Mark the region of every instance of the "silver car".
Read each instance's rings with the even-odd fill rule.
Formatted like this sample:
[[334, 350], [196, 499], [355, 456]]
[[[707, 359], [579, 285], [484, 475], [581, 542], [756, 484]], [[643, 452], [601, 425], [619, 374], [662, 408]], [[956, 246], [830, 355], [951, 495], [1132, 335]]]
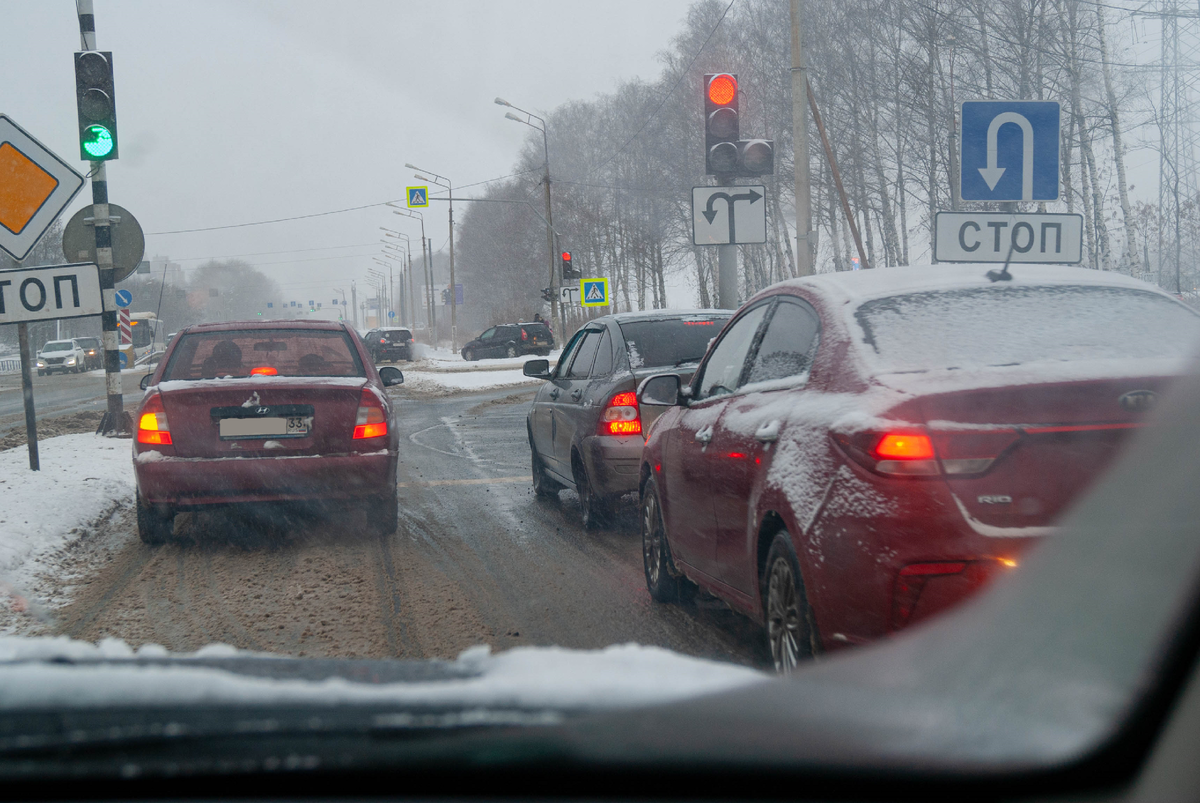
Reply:
[[675, 370], [687, 381], [712, 340], [731, 316], [728, 310], [664, 310], [609, 315], [586, 323], [568, 342], [552, 372], [546, 359], [526, 361], [523, 374], [547, 380], [535, 398], [527, 420], [534, 490], [540, 496], [554, 495], [563, 487], [576, 490], [580, 498], [584, 526], [590, 528], [609, 520], [621, 495], [637, 491], [640, 458], [646, 432], [657, 416], [655, 408], [640, 411], [635, 394], [638, 383], [649, 375]]

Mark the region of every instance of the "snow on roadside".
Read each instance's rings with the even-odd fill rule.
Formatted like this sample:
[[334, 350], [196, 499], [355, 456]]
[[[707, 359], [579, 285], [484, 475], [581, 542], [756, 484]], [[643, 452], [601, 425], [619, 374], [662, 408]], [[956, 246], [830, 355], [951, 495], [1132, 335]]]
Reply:
[[536, 386], [541, 384], [542, 380], [524, 376], [520, 368], [507, 370], [459, 372], [453, 373], [410, 371], [404, 371], [404, 388], [419, 393], [424, 392], [478, 390], [528, 385]]
[[48, 568], [49, 557], [76, 538], [79, 532], [110, 513], [117, 505], [133, 502], [134, 482], [129, 441], [86, 434], [72, 434], [39, 441], [40, 472], [29, 470], [27, 448], [23, 446], [0, 452], [0, 493], [5, 501], [0, 513], [0, 598], [11, 594], [15, 605], [34, 587], [38, 573]]
[[[49, 663], [57, 658], [80, 662], [107, 658], [164, 657], [168, 652], [156, 645], [146, 645], [136, 652], [118, 639], [106, 639], [96, 646], [61, 636], [32, 639], [0, 638], [0, 709], [72, 706], [210, 704], [320, 704], [357, 703], [465, 706], [514, 706], [523, 708], [612, 709], [664, 703], [704, 694], [726, 691], [766, 680], [768, 675], [745, 667], [686, 656], [663, 648], [629, 644], [613, 645], [600, 650], [577, 650], [555, 647], [520, 647], [494, 655], [483, 645], [464, 650], [454, 664], [470, 677], [433, 681], [372, 684], [337, 678], [315, 681], [250, 677], [208, 667], [123, 664]], [[222, 658], [256, 655], [222, 645], [211, 645], [192, 655], [199, 657]]]

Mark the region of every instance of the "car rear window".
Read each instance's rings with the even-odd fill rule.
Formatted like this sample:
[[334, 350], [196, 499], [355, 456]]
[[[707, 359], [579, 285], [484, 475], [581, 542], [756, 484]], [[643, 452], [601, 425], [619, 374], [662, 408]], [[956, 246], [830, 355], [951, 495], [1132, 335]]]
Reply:
[[551, 334], [545, 324], [537, 323], [531, 324], [521, 324], [521, 326], [528, 337], [546, 338], [550, 338]]
[[365, 377], [364, 367], [347, 334], [343, 331], [263, 329], [192, 333], [183, 335], [173, 352], [163, 376], [163, 380], [183, 380], [248, 376], [253, 372], [271, 375], [302, 376]]
[[868, 347], [888, 373], [1004, 367], [1044, 361], [1067, 362], [1089, 360], [1139, 360], [1147, 358], [1187, 358], [1200, 332], [1200, 318], [1185, 307], [1158, 294], [1131, 289], [1085, 286], [1000, 287], [906, 294], [865, 302], [854, 312]]
[[700, 360], [706, 352], [708, 345], [728, 320], [728, 316], [697, 316], [684, 318], [625, 322], [618, 324], [626, 346], [631, 368], [636, 369], [647, 367], [671, 367]]
[[407, 330], [390, 330], [382, 333], [382, 336], [388, 340], [395, 343], [403, 343], [412, 338], [411, 332]]

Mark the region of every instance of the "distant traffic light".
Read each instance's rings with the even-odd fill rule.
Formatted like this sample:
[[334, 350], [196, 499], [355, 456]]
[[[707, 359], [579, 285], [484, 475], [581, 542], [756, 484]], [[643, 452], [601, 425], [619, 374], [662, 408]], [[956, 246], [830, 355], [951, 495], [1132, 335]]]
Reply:
[[117, 159], [119, 154], [116, 120], [112, 57], [111, 52], [85, 51], [75, 53], [78, 118], [80, 134], [80, 158], [89, 161], [103, 161]]
[[564, 280], [569, 279], [576, 279], [581, 278], [581, 274], [579, 270], [574, 267], [572, 260], [572, 256], [570, 252], [565, 251], [561, 253], [562, 277]]
[[441, 294], [442, 300], [443, 305], [450, 305], [451, 301], [449, 288], [441, 290]]
[[541, 290], [541, 296], [544, 302], [553, 302], [553, 292], [552, 288], [548, 287]]
[[726, 73], [704, 74], [705, 135], [706, 173], [716, 175], [730, 175], [735, 172], [738, 160], [738, 141], [740, 132], [738, 90], [738, 84], [736, 75]]

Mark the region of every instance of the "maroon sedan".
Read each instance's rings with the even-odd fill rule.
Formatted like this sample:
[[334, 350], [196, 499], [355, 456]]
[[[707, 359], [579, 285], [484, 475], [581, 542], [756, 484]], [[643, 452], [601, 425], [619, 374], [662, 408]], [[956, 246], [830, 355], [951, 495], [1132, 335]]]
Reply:
[[1023, 550], [1052, 533], [1059, 514], [1103, 471], [1173, 377], [1183, 372], [1200, 327], [1194, 312], [1157, 288], [1116, 274], [1073, 268], [1021, 265], [1008, 281], [990, 281], [979, 267], [899, 268], [823, 275], [779, 284], [752, 298], [723, 330], [686, 388], [671, 374], [648, 378], [639, 389], [638, 403], [669, 406], [648, 433], [640, 473], [645, 577], [652, 597], [664, 602], [697, 585], [765, 625], [775, 665], [784, 672], [813, 652], [877, 639], [960, 601], [992, 577], [1017, 565]]
[[377, 370], [352, 330], [336, 322], [281, 321], [202, 324], [183, 330], [173, 340], [158, 368], [141, 382], [146, 393], [136, 414], [137, 428], [133, 446], [139, 532], [144, 542], [157, 545], [170, 538], [176, 511], [223, 504], [305, 500], [346, 500], [365, 506], [372, 526], [387, 534], [395, 531], [398, 515], [397, 484], [398, 436], [385, 387], [403, 383], [403, 374], [392, 366]]

